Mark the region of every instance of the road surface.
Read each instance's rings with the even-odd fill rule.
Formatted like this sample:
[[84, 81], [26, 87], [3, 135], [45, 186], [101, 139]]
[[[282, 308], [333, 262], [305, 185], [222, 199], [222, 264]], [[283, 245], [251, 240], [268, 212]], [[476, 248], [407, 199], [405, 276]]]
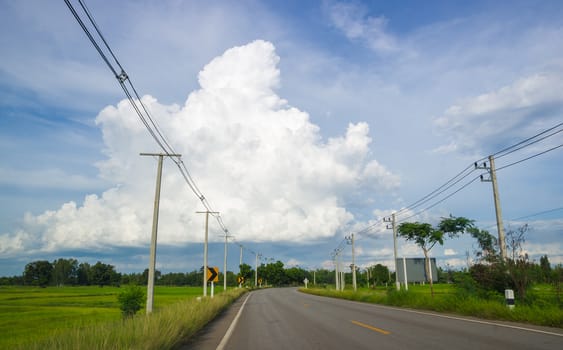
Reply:
[[563, 349], [563, 330], [510, 323], [480, 320], [376, 305], [315, 296], [302, 293], [293, 288], [280, 288], [256, 291], [242, 297], [229, 313], [213, 324], [185, 348], [202, 350], [213, 349], [231, 349], [235, 350], [258, 349], [418, 349], [508, 349], [512, 350], [527, 349]]

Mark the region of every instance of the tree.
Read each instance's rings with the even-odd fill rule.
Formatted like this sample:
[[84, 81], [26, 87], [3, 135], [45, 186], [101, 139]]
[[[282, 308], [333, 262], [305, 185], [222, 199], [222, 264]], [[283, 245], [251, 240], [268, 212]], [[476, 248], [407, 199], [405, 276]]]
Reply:
[[309, 275], [308, 271], [305, 270], [297, 266], [284, 270], [287, 277], [287, 283], [294, 285], [298, 285], [302, 284], [305, 278]]
[[491, 263], [499, 259], [499, 254], [496, 248], [497, 246], [497, 239], [486, 230], [481, 230], [476, 227], [471, 227], [466, 230], [472, 237], [476, 239], [480, 249], [475, 252], [478, 259]]
[[522, 246], [525, 241], [525, 235], [530, 229], [527, 223], [515, 229], [511, 229], [507, 231], [505, 236], [507, 248], [510, 250], [512, 259], [514, 261], [523, 256], [522, 253]]
[[92, 273], [92, 283], [98, 285], [102, 287], [105, 285], [109, 285], [113, 282], [118, 283], [120, 275], [116, 273], [113, 266], [108, 264], [101, 263], [99, 260], [96, 264], [91, 267]]
[[253, 274], [254, 272], [251, 266], [245, 263], [244, 263], [239, 266], [240, 270], [240, 276], [244, 278], [245, 281], [248, 281], [252, 279], [253, 278]]
[[78, 261], [75, 259], [64, 259], [60, 258], [53, 262], [53, 281], [56, 286], [63, 286], [66, 284], [76, 284], [77, 282]]
[[52, 276], [53, 266], [49, 261], [43, 260], [28, 263], [25, 267], [24, 274], [24, 282], [29, 285], [45, 287], [50, 283]]
[[523, 248], [522, 246], [525, 241], [525, 235], [530, 229], [529, 224], [525, 224], [514, 230], [513, 229], [506, 231], [506, 243], [508, 248], [511, 253], [512, 258], [507, 260], [508, 273], [516, 290], [519, 300], [523, 301], [525, 298], [527, 289], [531, 283], [530, 274], [533, 268], [533, 264], [529, 260], [528, 254], [523, 252]]
[[541, 279], [542, 282], [550, 283], [551, 281], [551, 266], [547, 255], [543, 255], [545, 256], [540, 257], [540, 261]]
[[447, 234], [451, 238], [456, 236], [472, 226], [472, 221], [463, 217], [451, 217], [441, 219], [437, 229], [433, 228], [430, 224], [417, 222], [411, 223], [406, 222], [399, 225], [397, 229], [399, 236], [403, 237], [408, 241], [414, 241], [423, 251], [425, 259], [425, 269], [427, 281], [429, 282], [432, 296], [433, 298], [433, 282], [430, 276], [429, 255], [429, 251], [437, 244], [443, 245], [444, 239], [444, 235]]
[[370, 268], [371, 279], [373, 280], [375, 285], [380, 284], [382, 284], [388, 282], [389, 278], [389, 271], [388, 267], [381, 264], [376, 264]]
[[81, 263], [78, 265], [77, 274], [78, 284], [81, 285], [90, 285], [92, 282], [92, 271], [91, 267], [89, 263]]
[[261, 273], [261, 277], [270, 284], [275, 286], [279, 286], [287, 284], [287, 277], [286, 272], [284, 269], [284, 264], [280, 261], [275, 262], [267, 264], [262, 266]]

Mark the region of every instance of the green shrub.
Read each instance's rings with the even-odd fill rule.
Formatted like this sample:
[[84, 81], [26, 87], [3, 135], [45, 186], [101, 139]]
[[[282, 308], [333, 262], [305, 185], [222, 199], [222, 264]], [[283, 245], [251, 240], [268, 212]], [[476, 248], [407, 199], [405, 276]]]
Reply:
[[135, 285], [131, 285], [121, 292], [117, 297], [120, 304], [120, 309], [124, 318], [132, 317], [144, 306], [145, 298], [145, 294], [142, 288]]

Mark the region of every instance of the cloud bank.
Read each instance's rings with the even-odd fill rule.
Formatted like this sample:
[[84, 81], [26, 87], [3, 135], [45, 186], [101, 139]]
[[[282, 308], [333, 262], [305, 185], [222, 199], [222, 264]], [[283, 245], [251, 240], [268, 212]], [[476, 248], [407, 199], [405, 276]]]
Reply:
[[[164, 105], [152, 96], [143, 96], [144, 102], [177, 152], [183, 154], [183, 159], [199, 187], [221, 215], [230, 232], [240, 241], [285, 242], [308, 242], [332, 236], [351, 222], [354, 216], [346, 208], [349, 201], [369, 191], [373, 195], [394, 189], [399, 185], [399, 178], [371, 157], [368, 123], [350, 123], [344, 135], [325, 140], [320, 136], [319, 127], [311, 122], [307, 113], [292, 107], [274, 91], [280, 86], [279, 58], [272, 43], [258, 40], [244, 46], [231, 48], [205, 66], [199, 75], [200, 89], [191, 93], [184, 105]], [[11, 255], [24, 250], [53, 252], [58, 250], [87, 249], [102, 250], [109, 246], [148, 246], [151, 227], [156, 168], [155, 160], [139, 156], [139, 152], [154, 152], [159, 151], [127, 101], [123, 100], [116, 105], [104, 108], [95, 119], [102, 132], [107, 159], [97, 164], [102, 179], [116, 185], [101, 194], [89, 194], [80, 205], [70, 201], [57, 210], [47, 211], [39, 215], [26, 214], [20, 231], [0, 235], [0, 253]], [[203, 209], [171, 161], [167, 159], [163, 170], [158, 243], [177, 244], [202, 241], [204, 217], [194, 213]], [[218, 227], [211, 222], [211, 240], [219, 240]]]
[[433, 150], [439, 153], [449, 153], [455, 151], [459, 151], [464, 153], [484, 150], [491, 152], [485, 145], [505, 145], [513, 143], [557, 124], [560, 120], [560, 114], [563, 109], [563, 97], [560, 92], [563, 88], [563, 72], [559, 70], [553, 70], [549, 72], [536, 74], [519, 79], [511, 84], [490, 92], [466, 99], [448, 108], [442, 116], [433, 119], [439, 135], [445, 135], [449, 143]]

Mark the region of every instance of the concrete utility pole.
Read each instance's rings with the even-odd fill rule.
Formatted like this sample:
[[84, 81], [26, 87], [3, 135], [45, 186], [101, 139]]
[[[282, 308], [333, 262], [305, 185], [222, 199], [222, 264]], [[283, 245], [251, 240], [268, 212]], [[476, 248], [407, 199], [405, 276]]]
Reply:
[[[242, 277], [241, 269], [243, 258], [243, 247], [240, 243], [239, 245], [240, 249], [239, 270], [239, 276]], [[239, 288], [243, 287], [242, 286], [242, 283], [239, 282]]]
[[151, 243], [149, 261], [148, 281], [147, 292], [146, 313], [150, 314], [153, 308], [154, 294], [154, 286], [155, 272], [156, 256], [157, 234], [158, 225], [159, 207], [161, 184], [161, 179], [163, 159], [164, 156], [177, 157], [181, 157], [181, 154], [143, 153], [140, 153], [141, 156], [159, 156], [158, 161], [156, 185], [154, 205], [153, 216], [153, 221], [151, 239]]
[[203, 296], [206, 297], [207, 295], [207, 283], [208, 255], [208, 220], [209, 214], [219, 214], [219, 212], [201, 211], [195, 212], [199, 214], [206, 213], [205, 228], [204, 253], [203, 278]]
[[396, 218], [395, 213], [393, 213], [391, 217], [384, 218], [384, 222], [391, 222], [391, 227], [387, 226], [388, 230], [390, 227], [393, 231], [394, 254], [394, 258], [395, 274], [396, 274], [395, 278], [395, 282], [397, 291], [401, 290], [400, 289], [400, 282], [398, 278], [398, 274], [397, 255], [398, 255], [397, 250], [397, 237]]
[[496, 216], [498, 235], [499, 244], [501, 256], [502, 260], [506, 261], [507, 257], [505, 235], [504, 228], [502, 218], [502, 212], [498, 190], [498, 185], [496, 176], [496, 172], [494, 158], [491, 154], [488, 158], [490, 167], [487, 167], [486, 161], [481, 165], [475, 164], [475, 169], [485, 169], [489, 171], [490, 178], [488, 179], [484, 178], [481, 174], [481, 182], [492, 182], [493, 193]]
[[240, 253], [239, 266], [239, 274], [241, 271], [241, 267], [243, 259], [243, 246], [241, 245], [239, 245], [240, 249]]
[[228, 247], [227, 249], [228, 238], [231, 237], [233, 237], [228, 234], [228, 230], [225, 230], [225, 238], [224, 257], [224, 290], [228, 289], [227, 288], [227, 253]]
[[261, 257], [261, 254], [256, 253], [255, 271], [255, 287], [259, 286], [258, 285], [258, 279], [257, 275], [258, 263], [259, 257]]
[[403, 266], [404, 280], [405, 290], [408, 291], [408, 281], [407, 272], [406, 263], [406, 259], [407, 258], [403, 257]]
[[354, 234], [353, 232], [350, 236], [346, 237], [347, 240], [350, 245], [351, 243], [352, 249], [352, 262], [351, 266], [352, 272], [352, 283], [354, 292], [358, 291], [357, 290], [356, 275], [355, 255], [355, 243]]
[[338, 270], [338, 250], [335, 250], [333, 253], [335, 268], [335, 286], [336, 290], [340, 290], [339, 281], [340, 280]]

